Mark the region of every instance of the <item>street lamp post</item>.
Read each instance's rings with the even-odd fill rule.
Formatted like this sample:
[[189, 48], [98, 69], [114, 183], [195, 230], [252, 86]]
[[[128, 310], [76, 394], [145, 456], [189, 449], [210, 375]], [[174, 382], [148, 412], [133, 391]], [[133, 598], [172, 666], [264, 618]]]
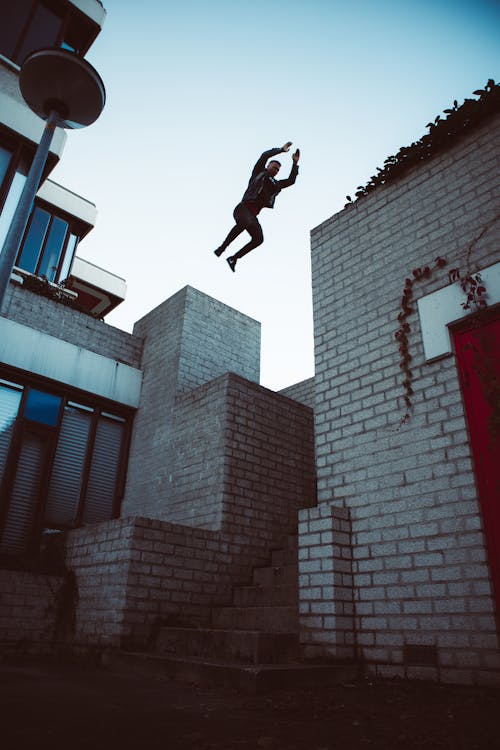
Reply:
[[93, 67], [86, 61], [69, 51], [60, 49], [45, 49], [33, 53], [27, 57], [21, 69], [19, 81], [21, 92], [28, 106], [39, 116], [46, 121], [45, 127], [0, 254], [0, 313], [20, 245], [45, 165], [56, 126], [70, 129], [81, 128], [93, 123], [101, 114], [105, 101], [105, 90], [103, 82]]

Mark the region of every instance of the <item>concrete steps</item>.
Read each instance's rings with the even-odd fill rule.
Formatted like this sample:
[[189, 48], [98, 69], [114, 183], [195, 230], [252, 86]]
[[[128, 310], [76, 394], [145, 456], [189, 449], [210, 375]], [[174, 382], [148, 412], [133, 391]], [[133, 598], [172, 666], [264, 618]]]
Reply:
[[277, 585], [297, 585], [298, 575], [298, 567], [296, 563], [292, 565], [276, 566], [262, 567], [254, 569], [253, 582], [257, 586], [269, 587]]
[[163, 656], [192, 657], [213, 660], [220, 660], [225, 659], [235, 663], [256, 664], [263, 663], [274, 664], [297, 659], [299, 652], [298, 637], [296, 633], [277, 633], [248, 630], [199, 629], [189, 628], [175, 628], [171, 627], [162, 629], [159, 634], [156, 646], [156, 653]]
[[275, 586], [242, 586], [235, 589], [233, 593], [233, 605], [239, 607], [288, 606], [297, 601], [298, 595], [297, 583], [293, 584], [279, 584]]
[[194, 658], [187, 659], [140, 653], [129, 653], [121, 651], [113, 651], [103, 655], [103, 665], [118, 672], [175, 678], [180, 681], [198, 684], [233, 688], [251, 694], [259, 694], [278, 689], [286, 689], [327, 686], [352, 681], [360, 676], [359, 667], [350, 663], [304, 664], [299, 663], [279, 664], [238, 665], [228, 661], [206, 660]]
[[310, 664], [300, 662], [298, 603], [298, 565], [296, 536], [285, 537], [282, 548], [271, 553], [270, 565], [253, 569], [252, 584], [234, 587], [232, 606], [213, 607], [210, 628], [162, 627], [159, 632], [154, 654], [115, 652], [107, 653], [105, 663], [114, 669], [164, 675], [186, 681], [233, 687], [246, 692], [259, 693], [274, 689], [314, 685], [329, 685], [355, 678], [358, 674], [357, 665], [344, 663]]
[[215, 629], [256, 630], [272, 633], [285, 633], [289, 632], [296, 633], [298, 629], [298, 614], [297, 605], [292, 606], [282, 606], [222, 607], [212, 610], [212, 624]]

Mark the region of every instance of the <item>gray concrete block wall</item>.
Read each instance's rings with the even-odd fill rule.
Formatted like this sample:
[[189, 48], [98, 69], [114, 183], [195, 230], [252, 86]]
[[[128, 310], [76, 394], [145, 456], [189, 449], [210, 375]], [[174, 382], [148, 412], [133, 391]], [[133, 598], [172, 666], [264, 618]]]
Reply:
[[137, 514], [214, 529], [220, 527], [222, 496], [222, 426], [225, 385], [218, 379], [228, 371], [235, 371], [250, 379], [258, 378], [260, 362], [260, 324], [196, 290], [186, 287], [135, 324], [134, 332], [145, 341], [142, 363], [143, 381], [140, 407], [135, 419], [130, 454], [126, 493], [122, 507], [122, 514]]
[[54, 575], [45, 575], [28, 571], [2, 569], [0, 573], [0, 647], [8, 649], [14, 647], [21, 652], [29, 651], [36, 643], [36, 649], [50, 646], [56, 636], [56, 620], [58, 609], [58, 595], [63, 584], [63, 577]]
[[303, 656], [307, 659], [321, 657], [325, 655], [339, 659], [353, 659], [358, 657], [354, 619], [354, 601], [352, 551], [352, 534], [350, 515], [347, 508], [339, 508], [324, 502], [317, 507], [299, 512], [299, 547], [298, 551], [300, 639]]
[[123, 518], [80, 528], [67, 533], [65, 549], [65, 561], [67, 568], [75, 572], [78, 590], [78, 596], [75, 619], [74, 643], [82, 646], [116, 647], [121, 645], [123, 633], [123, 613], [125, 609], [131, 559], [130, 550], [133, 531], [130, 519]]
[[[500, 675], [500, 660], [489, 567], [456, 366], [453, 356], [426, 364], [417, 314], [412, 315], [409, 341], [413, 375], [413, 409], [410, 423], [398, 427], [404, 410], [398, 349], [394, 338], [404, 280], [416, 266], [431, 265], [437, 256], [446, 257], [449, 266], [414, 286], [416, 298], [447, 285], [447, 269], [464, 265], [468, 247], [497, 214], [500, 201], [500, 121], [492, 119], [439, 156], [409, 171], [404, 178], [378, 189], [312, 231], [312, 262], [316, 352], [315, 434], [319, 501], [348, 507], [352, 517], [353, 562], [357, 633], [363, 657], [376, 669], [403, 674], [405, 646], [420, 643], [437, 648], [439, 666], [421, 665], [422, 673], [450, 681], [487, 681]], [[498, 261], [499, 221], [476, 244], [472, 256], [473, 271]]]
[[260, 379], [260, 323], [211, 297], [191, 287], [186, 287], [181, 349], [179, 368], [178, 391], [184, 392], [200, 385], [228, 372], [232, 372], [248, 380], [258, 383]]
[[12, 282], [8, 287], [3, 315], [16, 322], [88, 350], [134, 367], [140, 367], [143, 343], [141, 338], [121, 330], [48, 298], [30, 291]]
[[168, 516], [167, 500], [169, 496], [169, 484], [164, 482], [173, 469], [168, 453], [172, 436], [182, 333], [182, 326], [185, 304], [185, 289], [164, 302], [135, 324], [133, 333], [144, 340], [142, 363], [143, 379], [139, 409], [135, 416], [131, 441], [125, 496], [122, 503], [122, 514], [138, 514], [161, 518]]
[[72, 531], [66, 537], [66, 565], [76, 573], [79, 594], [73, 643], [78, 646], [145, 648], [151, 645], [160, 626], [166, 624], [199, 625], [208, 624], [212, 606], [229, 603], [233, 585], [250, 582], [253, 567], [267, 562], [268, 548], [258, 540], [244, 541], [231, 535], [145, 518], [122, 518]]
[[[296, 529], [297, 510], [315, 503], [315, 482], [312, 410], [233, 374], [228, 373], [206, 384], [178, 396], [171, 411], [168, 432], [164, 425], [153, 450], [157, 452], [162, 447], [154, 477], [156, 482], [155, 491], [138, 488], [136, 496], [129, 491], [122, 507], [122, 514], [138, 512], [151, 518], [158, 518], [186, 525], [264, 539], [268, 542]], [[143, 488], [151, 478], [144, 474]]]
[[126, 605], [123, 615], [123, 635], [122, 644], [131, 647], [140, 647], [152, 642], [161, 625], [196, 626], [210, 625], [211, 607], [230, 604], [233, 585], [250, 582], [253, 567], [265, 563], [268, 556], [268, 548], [258, 540], [244, 540], [227, 534], [149, 519], [132, 519], [131, 561]]
[[226, 432], [225, 449], [227, 459], [225, 471], [225, 496], [222, 528], [226, 531], [269, 540], [297, 531], [297, 509], [316, 504], [316, 495], [313, 440], [313, 418], [312, 409], [234, 375], [228, 375], [228, 394], [225, 425]]
[[[183, 524], [210, 529], [220, 529], [223, 500], [224, 463], [224, 428], [227, 385], [223, 377], [177, 397], [175, 406], [163, 423], [159, 422], [154, 442], [148, 442], [144, 452], [143, 472], [135, 492], [130, 490], [130, 479], [126, 498], [122, 506], [122, 513], [139, 513], [148, 517], [164, 519]], [[147, 466], [155, 466], [150, 476], [147, 472]], [[132, 455], [131, 461], [137, 461], [136, 456]]]
[[56, 621], [64, 577], [22, 571], [0, 570], [0, 645], [7, 650], [15, 648], [24, 653], [49, 649], [62, 643], [79, 648], [149, 647], [161, 624], [201, 625], [209, 623], [212, 605], [229, 604], [233, 585], [250, 582], [253, 567], [264, 564], [268, 557], [268, 547], [258, 539], [243, 541], [230, 535], [142, 518], [122, 518], [70, 531], [66, 537], [66, 567], [75, 573], [78, 593], [75, 610], [64, 614], [74, 622], [72, 629], [64, 633], [57, 629]]
[[175, 393], [185, 392], [228, 372], [233, 372], [258, 383], [260, 372], [260, 323], [234, 309], [191, 287], [187, 286], [153, 310], [135, 324], [133, 333], [146, 339], [143, 361], [144, 369], [169, 362], [176, 363], [171, 372], [176, 372]]
[[315, 399], [315, 377], [310, 378], [280, 390], [279, 393], [307, 406], [314, 409]]

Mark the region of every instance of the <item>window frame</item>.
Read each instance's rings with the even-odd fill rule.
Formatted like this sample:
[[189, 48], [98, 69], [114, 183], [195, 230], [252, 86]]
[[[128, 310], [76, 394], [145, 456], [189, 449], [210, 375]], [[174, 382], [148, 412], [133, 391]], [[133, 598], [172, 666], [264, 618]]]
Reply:
[[44, 6], [52, 11], [58, 16], [60, 23], [58, 33], [53, 48], [67, 48], [71, 46], [67, 38], [68, 33], [73, 33], [74, 27], [79, 28], [85, 27], [84, 41], [71, 48], [77, 55], [83, 57], [91, 46], [100, 31], [100, 27], [91, 19], [74, 6], [55, 0], [33, 0], [26, 20], [20, 32], [11, 57], [5, 55], [0, 51], [1, 55], [20, 67], [24, 61], [18, 58], [27, 36], [34, 23], [37, 7]]
[[[64, 411], [67, 404], [71, 402], [92, 410], [92, 418], [86, 450], [79, 498], [74, 524], [49, 527], [62, 532], [83, 526], [82, 520], [85, 509], [85, 497], [90, 474], [91, 463], [98, 422], [102, 413], [118, 417], [123, 423], [123, 431], [113, 497], [110, 520], [119, 517], [125, 489], [132, 429], [135, 410], [101, 398], [32, 374], [23, 373], [13, 368], [1, 365], [0, 370], [0, 378], [22, 387], [23, 391], [9, 449], [4, 477], [0, 482], [1, 497], [10, 497], [16, 474], [17, 464], [26, 431], [44, 435], [48, 442], [47, 458], [41, 478], [41, 484], [37, 499], [31, 535], [26, 544], [25, 553], [14, 555], [0, 552], [0, 566], [12, 560], [31, 562], [38, 552], [41, 535], [45, 527], [44, 520], [48, 493]], [[25, 417], [26, 402], [30, 388], [35, 388], [62, 398], [58, 418], [57, 425], [51, 426], [30, 420]], [[8, 502], [0, 504], [0, 535], [8, 514]]]
[[77, 237], [72, 253], [72, 257], [67, 269], [71, 269], [72, 264], [82, 235], [81, 223], [77, 218], [40, 198], [36, 197], [27, 223], [14, 265], [20, 269], [24, 270], [20, 263], [25, 243], [29, 233], [34, 217], [37, 208], [46, 212], [50, 215], [49, 222], [34, 271], [28, 271], [38, 277], [40, 267], [42, 263], [55, 217], [67, 223], [68, 227], [59, 258], [56, 271], [52, 283], [57, 284], [64, 280], [60, 278], [62, 269], [66, 261], [66, 255], [72, 234]]
[[17, 168], [23, 165], [25, 148], [21, 141], [5, 137], [3, 133], [0, 133], [0, 146], [12, 154], [9, 165], [6, 172], [2, 183], [0, 186], [0, 213], [2, 212], [12, 184], [15, 175], [17, 171], [24, 171]]

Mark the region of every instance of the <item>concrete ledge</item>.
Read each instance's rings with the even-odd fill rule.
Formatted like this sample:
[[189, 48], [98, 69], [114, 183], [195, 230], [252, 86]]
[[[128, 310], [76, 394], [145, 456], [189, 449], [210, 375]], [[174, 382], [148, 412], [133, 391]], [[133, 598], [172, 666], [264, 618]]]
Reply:
[[142, 372], [129, 366], [10, 320], [0, 317], [0, 362], [30, 373], [34, 373], [125, 405], [138, 408], [142, 381]]

